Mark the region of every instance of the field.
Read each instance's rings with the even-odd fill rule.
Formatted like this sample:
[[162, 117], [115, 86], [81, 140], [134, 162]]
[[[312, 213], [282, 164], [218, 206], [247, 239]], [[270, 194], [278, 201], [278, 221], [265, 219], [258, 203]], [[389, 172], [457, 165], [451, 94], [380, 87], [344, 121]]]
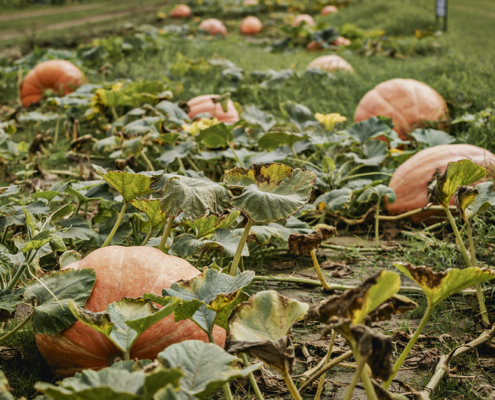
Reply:
[[[172, 19], [173, 1], [106, 1], [71, 4], [30, 4], [3, 2], [0, 8], [0, 198], [0, 399], [286, 399], [487, 399], [495, 396], [494, 334], [495, 224], [493, 182], [495, 111], [495, 50], [495, 2], [488, 0], [449, 0], [447, 32], [436, 18], [433, 0], [343, 0], [335, 1], [267, 0], [250, 6], [239, 0], [187, 0], [193, 16]], [[311, 61], [326, 54], [341, 57], [351, 66], [338, 69], [307, 68]], [[256, 15], [264, 28], [251, 36], [239, 32], [242, 19]], [[399, 78], [416, 81], [399, 81], [363, 106], [362, 98], [380, 83]], [[222, 20], [227, 34], [210, 34], [200, 23], [210, 17]], [[39, 69], [44, 61], [71, 72], [62, 85], [57, 72]], [[297, 14], [311, 14], [315, 24], [292, 25]], [[328, 4], [336, 4], [337, 12], [323, 16], [319, 11]], [[394, 98], [373, 113], [388, 95]]]

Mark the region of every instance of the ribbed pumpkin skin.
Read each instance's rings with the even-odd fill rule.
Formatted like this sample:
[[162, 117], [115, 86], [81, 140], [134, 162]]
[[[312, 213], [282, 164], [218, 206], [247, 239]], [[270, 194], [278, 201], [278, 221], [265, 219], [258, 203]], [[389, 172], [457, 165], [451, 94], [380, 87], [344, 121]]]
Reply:
[[189, 116], [190, 118], [194, 118], [197, 115], [203, 113], [207, 113], [216, 118], [221, 122], [230, 123], [234, 123], [240, 120], [239, 114], [232, 101], [230, 99], [228, 102], [228, 107], [227, 112], [223, 111], [221, 104], [212, 102], [212, 98], [218, 98], [218, 95], [207, 95], [209, 94], [196, 97], [188, 101], [187, 103], [190, 109]]
[[171, 12], [170, 15], [173, 18], [187, 18], [191, 16], [191, 11], [190, 7], [184, 4], [177, 4]]
[[394, 79], [380, 83], [365, 95], [361, 100], [355, 112], [354, 119], [355, 122], [363, 121], [375, 116], [384, 116], [392, 118], [395, 128], [394, 128], [402, 139], [407, 139], [407, 134], [416, 128], [422, 126], [423, 121], [445, 121], [448, 117], [448, 109], [444, 100], [441, 95], [429, 86], [421, 82], [411, 79]]
[[313, 19], [310, 15], [306, 14], [301, 14], [297, 16], [296, 16], [292, 22], [292, 26], [296, 27], [300, 25], [303, 21], [309, 26], [313, 26], [316, 24], [315, 23]]
[[254, 35], [260, 32], [261, 31], [263, 26], [261, 21], [256, 17], [252, 16], [249, 16], [245, 18], [241, 21], [240, 28], [241, 33], [250, 35]]
[[308, 68], [317, 68], [329, 72], [333, 72], [336, 70], [340, 70], [344, 71], [353, 72], [352, 66], [345, 60], [339, 56], [335, 55], [329, 55], [325, 56], [322, 56], [315, 59], [308, 65]]
[[68, 61], [64, 60], [49, 60], [38, 64], [27, 74], [22, 82], [20, 90], [20, 96], [23, 107], [28, 107], [29, 105], [38, 101], [42, 98], [44, 91], [50, 89], [62, 95], [72, 93], [78, 86], [87, 81], [83, 74], [75, 65]]
[[[151, 247], [141, 246], [131, 247], [111, 246], [96, 250], [80, 261], [66, 266], [73, 269], [93, 268], [96, 272], [96, 284], [85, 308], [94, 312], [104, 311], [109, 304], [124, 297], [141, 297], [145, 292], [161, 295], [163, 289], [180, 280], [188, 280], [198, 275], [199, 271], [186, 261], [180, 258], [167, 255], [159, 250]], [[87, 368], [98, 370], [107, 366], [117, 357], [122, 356], [116, 347], [104, 336], [78, 321], [60, 334], [54, 336], [42, 335], [35, 336], [39, 350], [57, 376], [65, 377]], [[155, 359], [164, 348], [172, 344], [194, 339], [208, 341], [206, 334], [193, 322], [186, 320], [175, 323], [173, 315], [169, 315], [149, 328], [136, 342], [131, 352], [131, 358], [146, 359]], [[214, 335], [217, 345], [224, 346], [226, 334], [223, 329], [215, 326]]]
[[[448, 163], [464, 159], [468, 159], [486, 168], [495, 167], [495, 155], [489, 151], [476, 146], [465, 144], [453, 144], [449, 145], [440, 145], [425, 149], [419, 152], [400, 165], [394, 173], [388, 186], [395, 191], [397, 198], [395, 202], [387, 205], [387, 210], [389, 214], [395, 215], [414, 210], [423, 207], [428, 203], [427, 194], [427, 186], [430, 181], [437, 170], [442, 173], [446, 170]], [[433, 214], [430, 212], [416, 215], [410, 219], [414, 222], [419, 223], [421, 219]], [[454, 196], [451, 200], [451, 205], [454, 205]]]
[[325, 6], [320, 12], [322, 16], [324, 16], [334, 14], [338, 12], [338, 11], [337, 7], [330, 5], [329, 6]]
[[227, 30], [225, 26], [222, 22], [217, 19], [211, 18], [212, 19], [207, 19], [202, 21], [199, 26], [199, 30], [200, 29], [212, 35], [216, 35], [221, 34], [222, 36], [226, 36], [227, 34]]

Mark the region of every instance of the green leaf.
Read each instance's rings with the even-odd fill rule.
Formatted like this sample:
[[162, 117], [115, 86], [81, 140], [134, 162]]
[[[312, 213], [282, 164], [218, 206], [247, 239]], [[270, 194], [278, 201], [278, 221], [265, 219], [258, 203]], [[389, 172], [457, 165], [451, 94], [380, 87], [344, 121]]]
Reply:
[[157, 158], [157, 161], [161, 162], [165, 167], [169, 165], [179, 158], [182, 159], [188, 156], [192, 149], [196, 148], [196, 144], [193, 142], [184, 142], [179, 145], [171, 146], [166, 146], [162, 152], [161, 156]]
[[393, 129], [391, 127], [377, 117], [371, 117], [370, 119], [356, 123], [349, 128], [345, 133], [346, 133], [362, 145], [369, 140], [388, 133]]
[[291, 148], [299, 141], [305, 140], [309, 138], [309, 136], [305, 134], [301, 134], [286, 132], [274, 132], [270, 133], [267, 133], [258, 140], [258, 144], [261, 149], [271, 151], [281, 146], [287, 145]]
[[161, 209], [170, 217], [179, 215], [182, 211], [192, 220], [202, 217], [207, 213], [216, 214], [220, 214], [230, 206], [231, 195], [226, 189], [219, 184], [208, 180], [197, 179], [184, 176], [169, 174], [163, 174], [160, 179], [160, 183], [165, 182], [164, 187], [164, 193], [161, 199]]
[[80, 261], [82, 259], [82, 255], [76, 251], [74, 250], [70, 250], [65, 252], [60, 256], [59, 261], [60, 267], [63, 268], [68, 265], [72, 263]]
[[19, 192], [20, 188], [18, 185], [11, 185], [7, 187], [1, 187], [0, 190], [0, 198], [5, 197], [7, 197], [15, 195]]
[[244, 120], [253, 125], [260, 125], [264, 132], [268, 132], [276, 123], [276, 121], [272, 114], [270, 114], [259, 109], [253, 105], [249, 105], [244, 108], [244, 111], [242, 116]]
[[126, 203], [128, 203], [137, 197], [149, 192], [151, 185], [156, 181], [157, 177], [153, 177], [145, 175], [122, 171], [106, 171], [99, 166], [93, 165], [93, 167], [98, 174], [112, 187], [121, 195]]
[[310, 109], [303, 105], [296, 103], [292, 101], [288, 101], [280, 105], [281, 110], [283, 115], [289, 118], [293, 124], [297, 127], [299, 131], [303, 131], [305, 129], [309, 126], [316, 126], [319, 124]]
[[6, 310], [9, 313], [13, 313], [18, 305], [22, 303], [22, 297], [24, 293], [24, 288], [20, 288], [15, 290], [5, 289], [0, 289], [0, 311]]
[[222, 123], [211, 126], [211, 127], [201, 131], [196, 137], [197, 142], [203, 142], [208, 148], [226, 147], [234, 141], [234, 136], [232, 130], [234, 126], [230, 128], [223, 123]]
[[[264, 245], [269, 242], [273, 238], [281, 238], [281, 232], [278, 228], [274, 227], [264, 226], [252, 226], [249, 233], [248, 240], [252, 240], [256, 242], [256, 243], [260, 245]], [[237, 229], [232, 232], [236, 233], [240, 236], [245, 229]]]
[[309, 305], [283, 296], [274, 291], [262, 291], [253, 296], [248, 302], [241, 304], [235, 308], [229, 319], [229, 331], [227, 347], [229, 352], [249, 352], [271, 366], [281, 371], [285, 370], [286, 361], [292, 362], [293, 355], [289, 354], [290, 341], [287, 336], [290, 332], [293, 324], [298, 321], [304, 319], [309, 309]]
[[418, 142], [426, 144], [428, 148], [439, 145], [448, 144], [455, 142], [455, 138], [451, 136], [447, 133], [443, 131], [439, 130], [431, 129], [416, 129], [409, 134]]
[[24, 296], [25, 300], [36, 299], [33, 314], [32, 325], [35, 333], [53, 335], [57, 334], [72, 325], [76, 320], [69, 308], [68, 303], [72, 301], [82, 308], [91, 294], [96, 280], [96, 273], [92, 268], [76, 270], [71, 269], [53, 272], [37, 280], [28, 281], [25, 285], [25, 291]]
[[156, 227], [162, 225], [167, 220], [167, 215], [160, 207], [161, 200], [157, 199], [146, 199], [135, 199], [131, 201], [131, 205], [141, 212], [145, 213], [152, 227]]
[[346, 209], [347, 205], [351, 202], [351, 198], [353, 193], [351, 189], [347, 188], [338, 189], [332, 190], [320, 196], [315, 200], [314, 204], [317, 209], [325, 209], [326, 211], [331, 213], [342, 212]]
[[[236, 251], [240, 241], [241, 235], [234, 234], [234, 231], [230, 231], [227, 229], [218, 229], [212, 239], [216, 243], [223, 248], [225, 257], [234, 257]], [[242, 257], [247, 257], [250, 255], [249, 250], [247, 244], [244, 244], [242, 252]]]
[[486, 182], [478, 184], [475, 188], [463, 186], [459, 187], [456, 193], [456, 204], [458, 209], [465, 218], [469, 221], [476, 215], [495, 205], [495, 194], [493, 190], [493, 182]]
[[387, 155], [387, 151], [388, 147], [387, 143], [379, 140], [373, 140], [363, 145], [362, 149], [363, 157], [351, 152], [346, 154], [348, 156], [354, 159], [355, 162], [361, 164], [369, 166], [379, 166], [383, 161]]
[[236, 210], [232, 210], [229, 214], [217, 216], [218, 215], [211, 215], [199, 218], [193, 221], [185, 220], [181, 223], [187, 227], [193, 230], [196, 238], [206, 237], [213, 234], [216, 230], [221, 229], [226, 229], [233, 225], [236, 220], [240, 215], [240, 211]]
[[46, 230], [39, 233], [24, 245], [21, 250], [24, 253], [31, 251], [35, 251], [41, 248], [49, 242], [52, 250], [56, 250], [65, 251], [66, 249], [61, 237], [58, 236], [55, 231], [50, 231]]
[[385, 197], [387, 198], [387, 203], [392, 203], [396, 201], [396, 196], [394, 190], [380, 183], [379, 185], [365, 189], [360, 195], [357, 200], [359, 202], [366, 203], [371, 201], [375, 199], [379, 201]]
[[158, 359], [164, 363], [168, 368], [179, 368], [184, 372], [184, 376], [180, 382], [181, 394], [180, 399], [193, 399], [197, 398], [202, 399], [214, 392], [218, 389], [225, 383], [241, 377], [245, 377], [253, 371], [261, 368], [262, 364], [259, 363], [244, 369], [238, 369], [238, 358], [230, 355], [217, 345], [197, 340], [190, 340], [184, 342], [172, 345], [168, 347], [158, 355]]
[[437, 175], [428, 187], [428, 199], [437, 203], [444, 207], [448, 207], [451, 198], [456, 192], [458, 186], [466, 186], [479, 180], [486, 176], [486, 169], [468, 159], [463, 159], [463, 160], [448, 163], [445, 173]]
[[495, 272], [488, 269], [483, 269], [476, 267], [471, 267], [463, 269], [449, 269], [443, 272], [434, 272], [430, 267], [424, 266], [415, 266], [409, 263], [394, 263], [394, 266], [411, 279], [415, 281], [424, 291], [429, 303], [430, 307], [434, 307], [449, 296], [464, 289], [490, 280], [495, 279]]
[[314, 172], [308, 170], [294, 169], [282, 164], [272, 163], [274, 164], [253, 164], [250, 169], [240, 168], [235, 168], [227, 172], [224, 177], [224, 182], [230, 187], [243, 189], [243, 193], [232, 200], [232, 204], [255, 222], [270, 222], [285, 219], [296, 212], [306, 204], [312, 191], [316, 176]]

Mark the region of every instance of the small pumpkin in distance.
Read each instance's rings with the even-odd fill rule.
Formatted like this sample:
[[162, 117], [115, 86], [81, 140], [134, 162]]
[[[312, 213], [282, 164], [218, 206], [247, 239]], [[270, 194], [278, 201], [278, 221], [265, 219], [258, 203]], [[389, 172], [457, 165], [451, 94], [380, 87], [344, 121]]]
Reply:
[[263, 26], [261, 21], [256, 17], [252, 16], [248, 16], [242, 20], [240, 26], [240, 30], [242, 34], [254, 35], [258, 33], [262, 30]]
[[297, 15], [293, 20], [291, 25], [294, 27], [300, 26], [299, 25], [303, 22], [304, 22], [309, 26], [314, 26], [315, 24], [314, 20], [313, 19], [310, 15], [306, 14], [299, 14], [301, 15]]
[[328, 55], [326, 56], [322, 56], [315, 59], [308, 65], [308, 69], [312, 68], [316, 68], [328, 72], [333, 72], [337, 70], [353, 72], [353, 68], [346, 60], [339, 56], [335, 55]]
[[334, 14], [338, 12], [338, 8], [332, 5], [328, 5], [328, 6], [323, 7], [320, 13], [321, 13], [322, 17], [323, 16]]
[[243, 2], [243, 6], [246, 7], [251, 6], [255, 6], [259, 4], [258, 1], [259, 0], [244, 0]]
[[37, 64], [24, 78], [21, 84], [20, 91], [20, 97], [22, 105], [27, 108], [28, 106], [41, 100], [45, 91], [50, 90], [63, 96], [72, 92], [78, 87], [87, 81], [84, 75], [75, 65], [68, 61], [64, 60], [49, 60]]
[[383, 116], [391, 118], [395, 126], [394, 129], [402, 139], [408, 139], [408, 133], [416, 128], [424, 126], [424, 121], [445, 122], [448, 117], [448, 109], [445, 101], [440, 94], [425, 83], [412, 79], [393, 79], [381, 83], [364, 95], [357, 107], [354, 117], [354, 121], [358, 122], [366, 120], [372, 117]]
[[[440, 145], [424, 149], [414, 155], [398, 167], [394, 173], [390, 181], [388, 186], [393, 189], [396, 195], [396, 202], [387, 205], [387, 210], [389, 214], [394, 215], [400, 214], [426, 206], [428, 202], [427, 191], [427, 187], [436, 172], [444, 173], [447, 167], [448, 163], [464, 159], [468, 159], [488, 169], [495, 167], [495, 155], [487, 150], [473, 145], [463, 144], [448, 144], [446, 145]], [[433, 212], [426, 212], [421, 215], [417, 214], [411, 217], [412, 222], [418, 223], [429, 216], [433, 215]], [[450, 204], [454, 206], [454, 195]]]
[[227, 34], [227, 29], [223, 23], [219, 20], [218, 19], [210, 18], [211, 19], [206, 19], [201, 22], [199, 26], [199, 29], [204, 31], [211, 35], [219, 35], [226, 36]]
[[[110, 303], [117, 301], [124, 297], [140, 297], [145, 293], [152, 293], [162, 296], [162, 288], [168, 288], [178, 280], [189, 280], [199, 275], [199, 271], [186, 261], [180, 258], [168, 255], [157, 249], [145, 246], [126, 247], [120, 246], [109, 246], [95, 251], [79, 261], [68, 265], [64, 269], [71, 268], [75, 269], [92, 268], [96, 271], [96, 284], [85, 308], [94, 312], [104, 311]], [[36, 335], [35, 337], [39, 350], [56, 375], [62, 377], [68, 376], [87, 368], [98, 370], [110, 365], [114, 360], [122, 356], [114, 345], [106, 337], [78, 321], [73, 325], [56, 336]], [[187, 340], [198, 340], [209, 341], [206, 335], [193, 321], [185, 320], [175, 323], [173, 314], [154, 324], [138, 338], [131, 352], [131, 359], [154, 359], [167, 346]], [[213, 333], [217, 345], [224, 346], [226, 334], [225, 330], [216, 326]]]
[[196, 97], [188, 101], [187, 104], [189, 106], [190, 110], [188, 114], [191, 119], [202, 113], [207, 113], [212, 117], [217, 118], [219, 122], [234, 123], [240, 120], [239, 114], [232, 100], [228, 99], [227, 112], [223, 111], [222, 105], [220, 103], [216, 103], [211, 100], [220, 97], [218, 95], [207, 94]]
[[344, 37], [340, 36], [332, 43], [335, 46], [348, 46], [351, 44], [351, 40], [348, 39]]
[[190, 7], [184, 4], [177, 4], [173, 9], [170, 14], [171, 18], [189, 18], [192, 14]]

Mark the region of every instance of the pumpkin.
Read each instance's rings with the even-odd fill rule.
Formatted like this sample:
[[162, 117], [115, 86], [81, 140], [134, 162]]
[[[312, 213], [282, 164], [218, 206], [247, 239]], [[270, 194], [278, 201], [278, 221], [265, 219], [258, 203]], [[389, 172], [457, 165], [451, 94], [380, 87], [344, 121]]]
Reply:
[[207, 113], [213, 117], [217, 118], [219, 122], [234, 123], [240, 119], [239, 114], [233, 103], [229, 98], [227, 112], [224, 112], [220, 103], [214, 103], [212, 99], [215, 99], [219, 97], [218, 95], [203, 95], [194, 98], [188, 101], [187, 104], [190, 107], [189, 116], [192, 120], [197, 114]]
[[192, 14], [190, 7], [184, 4], [177, 4], [173, 9], [169, 15], [173, 18], [187, 18], [191, 16]]
[[249, 16], [245, 18], [241, 21], [240, 28], [241, 33], [245, 34], [254, 35], [260, 32], [261, 31], [263, 26], [261, 21], [257, 18], [253, 16]]
[[204, 31], [211, 35], [216, 35], [221, 34], [222, 36], [226, 36], [227, 32], [227, 30], [225, 26], [222, 22], [217, 19], [211, 18], [212, 19], [207, 19], [202, 21], [199, 26], [199, 29]]
[[440, 94], [424, 83], [411, 79], [393, 79], [388, 81], [382, 82], [364, 96], [359, 103], [354, 116], [354, 121], [357, 122], [366, 120], [374, 116], [383, 116], [392, 118], [395, 128], [394, 128], [402, 139], [407, 139], [407, 134], [414, 129], [423, 126], [424, 121], [445, 121], [448, 117], [448, 111], [446, 103]]
[[243, 2], [243, 6], [246, 7], [250, 6], [254, 6], [258, 5], [258, 0], [244, 0]]
[[320, 13], [321, 13], [322, 17], [323, 16], [334, 14], [338, 12], [338, 11], [337, 7], [330, 5], [327, 6], [323, 7]]
[[306, 14], [299, 14], [301, 15], [297, 15], [292, 22], [292, 26], [296, 27], [300, 25], [303, 21], [309, 26], [314, 26], [315, 24], [314, 20], [313, 19], [310, 15]]
[[313, 41], [312, 41], [308, 43], [306, 47], [306, 51], [311, 52], [321, 52], [323, 49], [323, 47], [321, 43]]
[[335, 46], [347, 46], [351, 44], [351, 40], [348, 39], [344, 37], [340, 36], [332, 43]]
[[46, 90], [51, 90], [63, 96], [72, 92], [82, 84], [86, 82], [86, 79], [81, 71], [75, 65], [68, 61], [64, 60], [49, 60], [38, 64], [26, 75], [21, 84], [20, 93], [20, 98], [23, 106], [26, 107], [41, 100]]
[[[489, 168], [495, 164], [495, 155], [489, 151], [473, 145], [463, 144], [452, 144], [448, 145], [439, 145], [425, 149], [417, 153], [400, 165], [394, 173], [388, 186], [396, 192], [396, 201], [387, 205], [388, 214], [395, 215], [414, 210], [426, 206], [428, 202], [427, 195], [427, 186], [437, 171], [442, 173], [446, 170], [448, 163], [464, 159], [468, 159], [484, 167]], [[423, 219], [433, 214], [433, 212], [427, 212], [415, 215], [410, 219], [417, 224]], [[454, 205], [454, 195], [451, 200], [451, 205]]]
[[315, 59], [308, 65], [308, 69], [311, 68], [315, 68], [323, 70], [329, 72], [334, 72], [335, 70], [339, 70], [353, 72], [352, 66], [345, 60], [341, 57], [336, 55], [328, 55], [326, 56], [322, 56]]
[[[110, 246], [96, 250], [81, 260], [65, 267], [74, 269], [93, 268], [96, 272], [96, 284], [85, 308], [94, 312], [104, 311], [110, 303], [117, 301], [124, 297], [140, 297], [147, 292], [162, 295], [162, 288], [169, 288], [171, 284], [182, 279], [187, 281], [198, 275], [199, 271], [186, 261], [180, 258], [168, 255], [155, 248], [138, 246], [132, 247]], [[115, 359], [122, 356], [114, 345], [106, 337], [78, 321], [73, 325], [56, 336], [42, 335], [35, 336], [39, 350], [57, 376], [69, 376], [86, 368], [98, 370], [110, 365]], [[193, 321], [185, 320], [175, 323], [173, 313], [153, 325], [138, 338], [131, 352], [131, 359], [155, 359], [158, 353], [171, 344], [194, 339], [208, 341], [206, 334]], [[215, 326], [214, 337], [217, 344], [223, 346], [225, 341], [225, 330]]]

